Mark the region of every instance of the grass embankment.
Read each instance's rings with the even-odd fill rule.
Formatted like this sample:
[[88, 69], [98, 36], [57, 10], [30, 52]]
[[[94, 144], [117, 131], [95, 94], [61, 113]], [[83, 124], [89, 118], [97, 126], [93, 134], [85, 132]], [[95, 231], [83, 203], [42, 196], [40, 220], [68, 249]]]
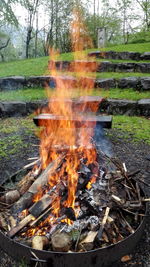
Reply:
[[30, 116], [26, 118], [11, 118], [0, 120], [0, 157], [5, 157], [5, 158], [9, 157], [14, 154], [18, 152], [22, 149], [26, 149], [28, 144], [25, 142], [24, 138], [26, 135], [26, 138], [30, 135], [34, 133], [34, 131], [36, 128]]
[[[39, 57], [41, 58], [36, 58], [21, 60], [10, 62], [0, 63], [0, 77], [15, 76], [32, 76], [43, 75], [47, 74], [48, 63], [49, 57]], [[86, 55], [91, 51], [98, 50], [102, 50], [106, 51], [110, 50], [119, 51], [128, 51], [139, 52], [144, 53], [142, 52], [150, 51], [150, 43], [141, 43], [139, 44], [135, 44], [121, 45], [108, 47], [104, 49], [98, 49], [92, 48], [94, 49], [87, 50], [82, 53], [81, 52], [71, 53], [64, 53], [60, 55], [57, 59], [58, 60], [68, 60], [68, 61], [76, 59], [77, 60], [84, 59], [84, 55]], [[110, 61], [117, 62], [128, 62], [125, 60], [126, 61], [117, 60], [112, 60]], [[127, 61], [130, 62], [135, 62], [133, 61]], [[125, 74], [128, 75], [129, 73]]]
[[[33, 123], [32, 117], [27, 117], [25, 118], [9, 118], [1, 120], [0, 121], [0, 130], [0, 158], [5, 158], [9, 157], [14, 154], [19, 153], [21, 149], [26, 149], [29, 144], [28, 143], [28, 136], [32, 134], [34, 138], [34, 133], [37, 128]], [[132, 140], [134, 142], [139, 142], [143, 141], [147, 143], [148, 144], [150, 144], [149, 134], [150, 130], [150, 125], [149, 120], [144, 118], [138, 117], [130, 117], [122, 115], [120, 116], [113, 116], [113, 124], [112, 128], [117, 130], [117, 135], [118, 137]], [[111, 131], [108, 131], [108, 135], [110, 134], [111, 136]]]
[[117, 115], [118, 116], [113, 116], [113, 125], [112, 127], [116, 129], [120, 132], [120, 137], [123, 138], [121, 137], [128, 139], [130, 138], [131, 139], [135, 142], [139, 142], [143, 141], [147, 143], [148, 144], [150, 144], [150, 140], [149, 136], [150, 130], [150, 123], [149, 119], [147, 119], [140, 117], [133, 116]]
[[[125, 99], [137, 101], [144, 98], [150, 98], [150, 92], [143, 92], [135, 91], [132, 89], [125, 89], [111, 88], [107, 90], [105, 89], [101, 89], [93, 90], [91, 93], [91, 95], [96, 96], [100, 96], [109, 98], [120, 99]], [[0, 97], [0, 101], [31, 101], [43, 99], [46, 99], [47, 97], [45, 90], [42, 88], [33, 88], [31, 89], [26, 89], [22, 90], [12, 91], [1, 92]], [[70, 93], [70, 97], [74, 97], [73, 98], [80, 96], [86, 95], [86, 92], [77, 92], [75, 91]], [[53, 90], [49, 90], [49, 95], [50, 97], [53, 92]]]

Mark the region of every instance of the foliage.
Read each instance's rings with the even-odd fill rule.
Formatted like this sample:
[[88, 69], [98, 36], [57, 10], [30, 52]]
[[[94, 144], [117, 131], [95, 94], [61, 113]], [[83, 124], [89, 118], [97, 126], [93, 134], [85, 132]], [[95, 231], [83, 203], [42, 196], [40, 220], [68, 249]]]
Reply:
[[150, 31], [150, 1], [148, 0], [136, 0], [137, 4], [141, 7], [142, 10], [144, 15], [143, 18], [143, 24], [144, 28], [146, 31]]
[[[120, 18], [117, 17], [116, 14], [113, 14], [113, 17], [111, 13], [107, 14], [103, 13], [102, 15], [95, 15], [88, 14], [86, 21], [87, 26], [89, 30], [90, 35], [92, 38], [94, 42], [95, 46], [97, 46], [97, 30], [95, 33], [94, 29], [96, 26], [96, 29], [101, 27], [106, 29], [107, 39], [107, 43], [118, 43], [120, 38], [121, 30]], [[109, 11], [111, 10], [109, 9], [108, 9]], [[110, 11], [113, 12], [113, 10]]]
[[142, 30], [138, 32], [133, 34], [130, 34], [129, 39], [129, 43], [137, 43], [150, 42], [150, 31], [146, 31]]
[[1, 0], [0, 3], [0, 26], [1, 26], [7, 23], [12, 24], [16, 26], [18, 26], [18, 21], [13, 10], [12, 5], [12, 4], [17, 3], [17, 0], [11, 1], [13, 0]]

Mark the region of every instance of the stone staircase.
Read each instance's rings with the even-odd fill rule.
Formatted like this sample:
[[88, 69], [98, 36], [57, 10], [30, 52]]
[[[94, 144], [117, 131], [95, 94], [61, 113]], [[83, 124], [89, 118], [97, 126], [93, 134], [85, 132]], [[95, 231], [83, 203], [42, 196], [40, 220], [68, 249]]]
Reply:
[[[150, 76], [136, 77], [135, 76], [129, 77], [127, 74], [133, 72], [150, 73], [150, 63], [145, 61], [150, 59], [150, 51], [142, 54], [133, 52], [118, 52], [110, 51], [106, 52], [96, 51], [97, 52], [92, 52], [88, 55], [93, 60], [85, 61], [77, 61], [73, 62], [65, 61], [56, 61], [56, 67], [59, 71], [66, 71], [72, 74], [68, 76], [60, 76], [64, 83], [69, 83], [69, 87], [77, 87], [79, 83], [79, 78], [78, 80], [74, 77], [72, 73], [74, 69], [78, 69], [84, 67], [85, 72], [94, 72], [95, 68], [97, 72], [119, 72], [124, 73], [124, 77], [119, 79], [111, 78], [99, 78], [95, 79], [90, 77], [80, 77], [80, 83], [83, 87], [91, 80], [97, 90], [100, 88], [107, 88], [105, 89], [114, 88], [119, 88], [124, 91], [127, 87], [137, 91], [145, 91], [150, 92]], [[121, 99], [106, 99], [102, 104], [98, 111], [98, 113], [104, 112], [108, 114], [116, 114], [137, 115], [149, 117], [150, 115], [150, 95], [148, 99], [142, 99], [138, 101], [125, 100]], [[27, 88], [42, 87], [46, 84], [51, 88], [55, 88], [56, 84], [55, 77], [51, 76], [34, 76], [30, 77], [18, 76], [20, 77], [14, 76], [16, 77], [10, 77], [0, 78], [0, 91], [9, 90], [14, 90]], [[26, 115], [31, 113], [39, 107], [41, 107], [46, 104], [47, 101], [42, 101], [22, 102], [18, 101], [8, 102], [0, 101], [0, 116], [2, 117]], [[95, 58], [122, 60], [133, 60], [136, 62], [131, 62], [113, 63], [109, 61], [101, 62], [96, 61]], [[51, 65], [55, 63], [55, 62], [49, 61], [48, 66], [51, 70]], [[78, 103], [79, 99], [76, 99], [76, 103]]]

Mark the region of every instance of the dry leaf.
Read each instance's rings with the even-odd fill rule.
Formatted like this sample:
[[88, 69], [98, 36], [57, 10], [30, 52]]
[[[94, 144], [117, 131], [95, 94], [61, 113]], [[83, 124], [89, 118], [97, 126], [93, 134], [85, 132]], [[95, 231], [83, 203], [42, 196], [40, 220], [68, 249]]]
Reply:
[[121, 258], [121, 262], [126, 262], [132, 259], [132, 256], [130, 255], [126, 255]]

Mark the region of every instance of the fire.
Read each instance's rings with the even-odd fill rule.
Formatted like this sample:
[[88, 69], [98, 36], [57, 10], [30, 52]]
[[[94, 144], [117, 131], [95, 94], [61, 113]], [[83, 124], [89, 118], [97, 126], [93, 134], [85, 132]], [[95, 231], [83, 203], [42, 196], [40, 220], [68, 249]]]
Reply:
[[[71, 26], [72, 48], [76, 58], [80, 53], [80, 58], [85, 61], [79, 64], [75, 61], [71, 67], [76, 74], [77, 83], [71, 80], [67, 83], [62, 75], [61, 78], [56, 69], [56, 62], [58, 54], [55, 50], [50, 50], [51, 61], [49, 66], [51, 74], [54, 78], [56, 86], [55, 90], [51, 93], [48, 85], [46, 88], [49, 99], [49, 103], [45, 110], [42, 110], [52, 115], [56, 119], [48, 120], [44, 128], [42, 128], [40, 135], [41, 140], [40, 149], [40, 154], [42, 161], [42, 165], [43, 171], [53, 161], [59, 157], [59, 155], [64, 153], [65, 157], [62, 165], [54, 175], [50, 175], [48, 183], [49, 187], [46, 189], [40, 188], [38, 194], [35, 194], [34, 201], [38, 201], [43, 195], [52, 188], [57, 187], [52, 197], [53, 201], [51, 207], [50, 215], [41, 225], [45, 227], [48, 225], [53, 225], [60, 215], [60, 211], [62, 207], [67, 208], [73, 208], [76, 217], [80, 209], [76, 201], [76, 192], [78, 184], [79, 173], [80, 166], [83, 161], [87, 166], [96, 160], [97, 155], [96, 150], [92, 142], [93, 130], [95, 123], [90, 123], [83, 120], [83, 116], [85, 109], [96, 112], [98, 104], [87, 106], [86, 102], [80, 106], [78, 112], [73, 108], [72, 93], [78, 92], [80, 95], [84, 94], [89, 95], [94, 86], [94, 79], [87, 80], [82, 78], [86, 74], [87, 70], [90, 71], [86, 64], [87, 59], [85, 55], [83, 55], [81, 51], [85, 48], [85, 43], [88, 47], [92, 47], [91, 39], [88, 36], [87, 31], [81, 19], [81, 15], [78, 10], [74, 10]], [[29, 237], [33, 234], [41, 234], [39, 227], [31, 228], [28, 232]], [[67, 188], [67, 197], [61, 196], [61, 188]], [[65, 219], [62, 219], [62, 222], [72, 223], [69, 217]], [[91, 66], [91, 71], [95, 71], [96, 66], [94, 62]], [[93, 177], [92, 180], [88, 183], [87, 188], [90, 188], [91, 183], [95, 181]]]

